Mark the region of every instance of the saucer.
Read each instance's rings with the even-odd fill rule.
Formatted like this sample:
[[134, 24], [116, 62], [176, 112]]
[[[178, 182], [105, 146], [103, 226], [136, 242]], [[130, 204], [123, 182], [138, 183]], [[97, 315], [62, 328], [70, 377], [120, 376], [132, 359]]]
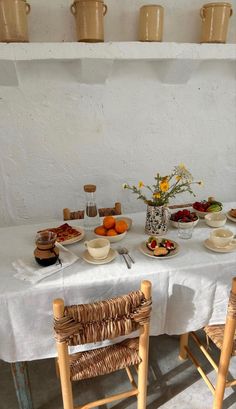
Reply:
[[106, 264], [110, 262], [116, 258], [118, 254], [114, 249], [110, 248], [108, 255], [105, 259], [100, 259], [102, 260], [96, 259], [95, 259], [89, 254], [88, 250], [85, 250], [82, 255], [83, 260], [84, 260], [89, 263], [99, 265]]
[[217, 247], [208, 239], [207, 238], [204, 242], [204, 246], [210, 250], [217, 252], [222, 253], [236, 252], [236, 242], [234, 242], [224, 247]]

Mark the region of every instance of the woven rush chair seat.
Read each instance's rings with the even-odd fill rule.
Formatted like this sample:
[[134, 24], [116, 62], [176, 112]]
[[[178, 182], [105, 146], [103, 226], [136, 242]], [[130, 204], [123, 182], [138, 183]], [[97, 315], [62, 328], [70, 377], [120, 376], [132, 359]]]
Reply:
[[138, 337], [133, 339], [128, 339], [117, 344], [97, 349], [74, 354], [70, 355], [70, 375], [72, 381], [76, 381], [90, 378], [106, 374], [129, 367], [133, 365], [138, 365], [141, 361], [138, 354], [139, 345], [139, 341]]
[[[206, 326], [204, 329], [204, 330], [206, 334], [219, 349], [222, 350], [223, 342], [224, 335], [225, 325], [214, 325], [210, 326]], [[232, 356], [236, 356], [236, 330], [235, 332], [233, 345], [232, 352]]]

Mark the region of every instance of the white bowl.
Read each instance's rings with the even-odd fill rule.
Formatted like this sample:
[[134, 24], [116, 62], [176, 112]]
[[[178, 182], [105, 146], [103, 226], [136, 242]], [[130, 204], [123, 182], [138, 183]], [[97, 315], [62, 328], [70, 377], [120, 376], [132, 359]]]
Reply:
[[[194, 227], [198, 224], [199, 220], [199, 219], [198, 217], [195, 221], [191, 222], [192, 221], [188, 222], [180, 222], [180, 225], [182, 229], [189, 228], [189, 223], [193, 223], [193, 227]], [[170, 220], [172, 226], [176, 228], [180, 227], [179, 226], [179, 222], [173, 221], [174, 220]]]
[[127, 232], [126, 230], [124, 233], [117, 234], [116, 236], [105, 236], [99, 235], [94, 232], [94, 235], [98, 238], [104, 238], [109, 240], [111, 244], [112, 243], [119, 242], [121, 240], [126, 236]]
[[194, 211], [198, 217], [204, 219], [207, 214], [212, 213], [210, 212], [205, 212], [199, 211], [193, 208], [194, 210]]
[[227, 219], [225, 214], [217, 212], [215, 213], [210, 213], [209, 211], [209, 213], [205, 215], [205, 220], [207, 225], [211, 227], [216, 228], [221, 227], [225, 225]]

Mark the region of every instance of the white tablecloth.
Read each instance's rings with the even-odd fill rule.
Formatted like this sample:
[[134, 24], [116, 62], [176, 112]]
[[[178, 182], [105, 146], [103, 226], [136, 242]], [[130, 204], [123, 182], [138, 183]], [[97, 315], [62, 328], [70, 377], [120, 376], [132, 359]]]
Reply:
[[[149, 258], [139, 252], [138, 247], [140, 243], [148, 237], [144, 233], [145, 216], [144, 212], [131, 215], [133, 222], [133, 226], [123, 241], [111, 246], [115, 248], [119, 245], [123, 245], [130, 249], [136, 262], [129, 271], [120, 255], [114, 261], [106, 265], [92, 265], [87, 263], [80, 258], [74, 265], [53, 275], [35, 285], [23, 282], [14, 278], [15, 272], [11, 263], [16, 259], [33, 254], [35, 233], [41, 228], [56, 225], [61, 222], [4, 228], [0, 228], [0, 306], [1, 310], [0, 323], [0, 359], [10, 362], [31, 360], [52, 357], [56, 354], [52, 328], [52, 302], [54, 298], [63, 297], [66, 303], [86, 303], [126, 293], [138, 288], [142, 279], [149, 279], [153, 285], [153, 308], [151, 326], [151, 335], [168, 334], [179, 334], [200, 328], [206, 324], [224, 322], [231, 279], [236, 273], [236, 253], [223, 254], [211, 252], [203, 246], [203, 242], [209, 235], [211, 228], [206, 226], [202, 219], [195, 228], [192, 239], [188, 240], [177, 239], [177, 230], [171, 227], [165, 236], [178, 241], [181, 247], [180, 254], [173, 258], [166, 260]], [[68, 247], [79, 257], [84, 250], [83, 241]], [[236, 224], [227, 220], [226, 226], [236, 233]], [[230, 209], [234, 204], [227, 203], [225, 210]], [[92, 237], [92, 233], [88, 233], [87, 238]], [[73, 221], [74, 226], [80, 221]]]

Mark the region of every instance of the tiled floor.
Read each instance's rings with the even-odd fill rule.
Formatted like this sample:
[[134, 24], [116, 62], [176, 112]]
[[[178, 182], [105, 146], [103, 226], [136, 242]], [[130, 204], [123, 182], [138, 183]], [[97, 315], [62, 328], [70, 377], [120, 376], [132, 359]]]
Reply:
[[[152, 337], [150, 343], [150, 361], [148, 397], [147, 409], [212, 409], [212, 397], [211, 393], [206, 386], [203, 380], [199, 378], [197, 371], [193, 367], [190, 361], [186, 361], [182, 362], [178, 360], [178, 337], [159, 336], [161, 337]], [[34, 409], [62, 409], [62, 405], [60, 391], [60, 386], [55, 374], [54, 359], [30, 362], [29, 367], [33, 399], [34, 401]], [[121, 371], [114, 374], [102, 377], [88, 381], [84, 381], [74, 385], [75, 404], [80, 404], [89, 400], [98, 399], [106, 394], [113, 393], [124, 390], [128, 385], [127, 378], [125, 372]], [[0, 409], [18, 409], [12, 380], [9, 365], [0, 361]], [[109, 406], [102, 406], [102, 409], [110, 408], [117, 409], [136, 409], [135, 398], [131, 398], [122, 402], [114, 403]], [[226, 396], [224, 404], [224, 409], [236, 409], [236, 386], [233, 391], [231, 388], [226, 391]], [[231, 374], [236, 377], [236, 358], [231, 359]], [[211, 371], [209, 364], [205, 363], [205, 368], [207, 372]], [[214, 353], [217, 357], [218, 353], [215, 349]], [[213, 372], [209, 374], [212, 378]]]

